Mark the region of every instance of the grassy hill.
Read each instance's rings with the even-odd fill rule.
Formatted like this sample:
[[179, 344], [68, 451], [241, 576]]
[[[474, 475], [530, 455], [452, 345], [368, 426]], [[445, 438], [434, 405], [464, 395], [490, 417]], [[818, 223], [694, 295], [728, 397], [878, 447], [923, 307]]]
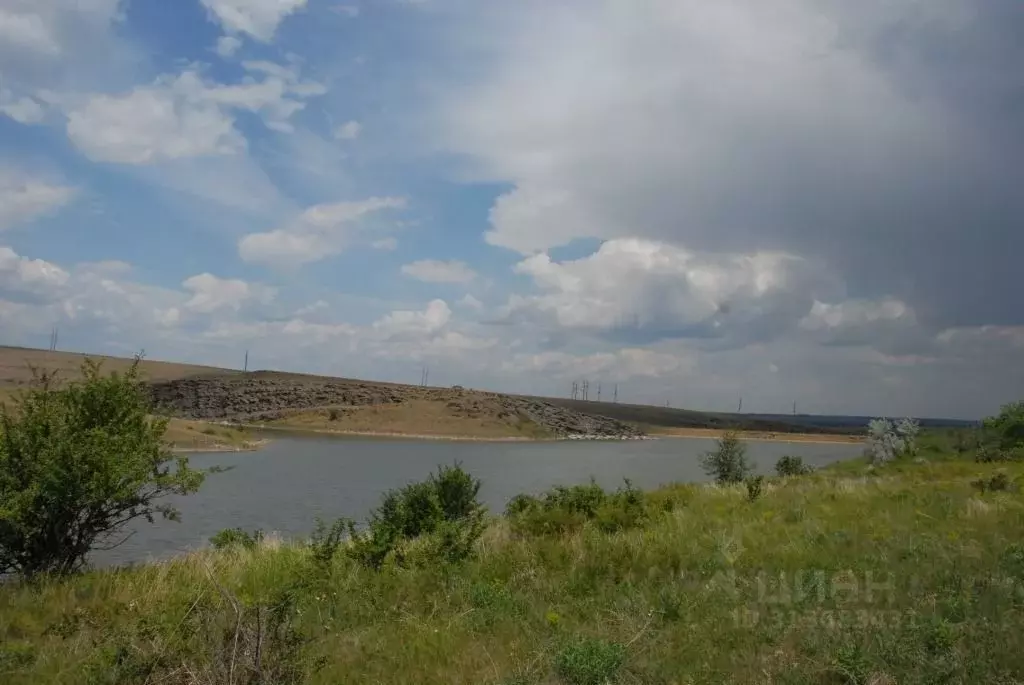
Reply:
[[[586, 401], [561, 398], [503, 395], [497, 393], [453, 392], [447, 388], [424, 388], [400, 384], [273, 371], [252, 372], [146, 359], [141, 365], [145, 377], [156, 384], [190, 379], [207, 383], [211, 389], [230, 379], [235, 386], [246, 383], [277, 384], [282, 388], [277, 406], [293, 409], [293, 415], [274, 420], [280, 425], [342, 432], [349, 431], [392, 433], [416, 435], [444, 431], [452, 435], [488, 438], [544, 436], [551, 429], [519, 414], [523, 398], [535, 408], [541, 403], [587, 416], [607, 417], [652, 432], [679, 429], [735, 429], [772, 435], [780, 433], [861, 434], [867, 418], [733, 414], [641, 405]], [[31, 381], [31, 367], [59, 373], [61, 378], [74, 379], [86, 354], [58, 352], [0, 346], [0, 402]], [[338, 414], [336, 405], [325, 400], [320, 404], [295, 400], [305, 393], [301, 387], [315, 388], [327, 385], [349, 388], [362, 399]], [[124, 370], [131, 359], [90, 355], [110, 370]], [[176, 427], [185, 441], [192, 437], [185, 427]], [[399, 401], [404, 407], [389, 406]]]

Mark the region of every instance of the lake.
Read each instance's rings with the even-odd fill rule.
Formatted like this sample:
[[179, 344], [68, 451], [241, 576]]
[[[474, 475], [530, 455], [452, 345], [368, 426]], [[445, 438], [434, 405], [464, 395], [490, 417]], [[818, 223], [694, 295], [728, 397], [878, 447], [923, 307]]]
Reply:
[[[134, 522], [130, 539], [116, 549], [95, 552], [90, 559], [98, 567], [167, 557], [207, 545], [208, 538], [224, 528], [260, 529], [287, 537], [308, 535], [319, 517], [331, 521], [341, 516], [363, 520], [386, 490], [424, 479], [439, 465], [460, 461], [465, 469], [482, 481], [480, 496], [492, 511], [500, 514], [509, 498], [520, 493], [536, 493], [556, 485], [587, 483], [591, 477], [605, 487], [616, 488], [628, 477], [637, 487], [648, 489], [674, 482], [707, 481], [698, 461], [701, 455], [715, 446], [713, 440], [674, 438], [640, 441], [587, 441], [495, 443], [361, 439], [292, 435], [277, 437], [259, 452], [192, 454], [189, 462], [198, 469], [214, 466], [233, 467], [229, 471], [209, 475], [199, 493], [170, 500], [181, 511], [181, 521]], [[806, 463], [818, 466], [857, 456], [863, 449], [861, 445], [749, 442], [747, 451], [760, 473], [770, 474], [778, 458], [785, 454], [801, 455]]]

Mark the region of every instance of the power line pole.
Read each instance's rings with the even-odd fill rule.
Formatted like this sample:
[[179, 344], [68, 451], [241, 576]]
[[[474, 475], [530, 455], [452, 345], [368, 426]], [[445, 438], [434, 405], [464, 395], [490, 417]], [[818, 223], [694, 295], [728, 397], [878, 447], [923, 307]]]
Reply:
[[795, 400], [793, 403], [793, 415], [796, 416], [797, 414], [797, 404]]
[[597, 401], [599, 402], [601, 401], [602, 387], [600, 382], [599, 382], [597, 394]]
[[248, 363], [249, 351], [247, 350], [246, 349], [244, 363], [243, 372], [247, 372]]
[[613, 403], [617, 403], [618, 388], [618, 384], [616, 383], [614, 387]]
[[743, 402], [742, 397], [740, 397], [739, 402], [738, 408], [737, 409], [737, 413], [741, 413], [742, 409], [742, 406]]

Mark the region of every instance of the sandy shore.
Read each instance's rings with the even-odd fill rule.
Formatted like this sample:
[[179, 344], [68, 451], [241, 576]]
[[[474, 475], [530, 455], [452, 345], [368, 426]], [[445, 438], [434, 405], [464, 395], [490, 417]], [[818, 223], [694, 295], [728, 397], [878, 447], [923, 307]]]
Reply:
[[[826, 444], [858, 444], [864, 441], [862, 437], [854, 435], [792, 433], [770, 432], [739, 431], [741, 439], [751, 441], [763, 441], [787, 443]], [[657, 428], [648, 433], [653, 437], [691, 438], [718, 439], [728, 431], [719, 429], [683, 428]]]
[[509, 436], [479, 436], [426, 434], [389, 432], [334, 430], [286, 426], [269, 426], [257, 424], [242, 424], [243, 428], [268, 432], [279, 432], [286, 433], [323, 435], [337, 437], [352, 437], [413, 440], [426, 440], [472, 442], [537, 442], [552, 441], [556, 439], [537, 439], [525, 437]]
[[217, 444], [204, 447], [173, 447], [169, 450], [175, 454], [212, 453], [248, 452], [255, 451], [260, 449], [271, 441], [267, 439], [260, 439], [240, 445]]

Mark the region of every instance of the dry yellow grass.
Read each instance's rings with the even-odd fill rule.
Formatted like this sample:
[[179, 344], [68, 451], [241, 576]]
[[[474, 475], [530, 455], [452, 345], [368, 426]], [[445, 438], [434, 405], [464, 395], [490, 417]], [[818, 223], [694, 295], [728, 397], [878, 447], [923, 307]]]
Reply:
[[195, 421], [174, 418], [169, 421], [163, 440], [175, 451], [231, 451], [250, 450], [259, 448], [265, 441], [256, 437], [246, 429], [207, 422]]
[[[102, 362], [104, 370], [123, 372], [131, 365], [132, 359], [66, 352], [53, 352], [22, 348], [0, 347], [0, 391], [20, 388], [28, 384], [32, 378], [32, 367], [49, 372], [57, 371], [59, 379], [71, 380], [79, 378], [82, 364], [87, 358]], [[151, 360], [142, 360], [141, 369], [144, 378], [153, 381], [172, 380], [202, 374], [232, 374], [241, 372], [213, 367]]]
[[[754, 441], [767, 441], [797, 443], [830, 443], [855, 444], [863, 442], [865, 438], [857, 435], [784, 433], [753, 431], [738, 431], [739, 435], [743, 440]], [[654, 427], [648, 427], [646, 431], [653, 435], [668, 437], [718, 439], [728, 431], [718, 429]]]

